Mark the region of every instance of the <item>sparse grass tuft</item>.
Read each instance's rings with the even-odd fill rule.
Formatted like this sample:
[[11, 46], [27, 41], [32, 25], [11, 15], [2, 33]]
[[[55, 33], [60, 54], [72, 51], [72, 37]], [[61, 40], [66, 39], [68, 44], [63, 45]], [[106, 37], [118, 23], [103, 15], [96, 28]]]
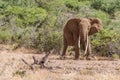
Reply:
[[115, 59], [119, 59], [119, 55], [115, 53], [116, 54], [112, 54], [112, 57]]
[[26, 75], [26, 71], [21, 71], [17, 70], [14, 74], [13, 72], [13, 76], [19, 75], [21, 78], [25, 76]]

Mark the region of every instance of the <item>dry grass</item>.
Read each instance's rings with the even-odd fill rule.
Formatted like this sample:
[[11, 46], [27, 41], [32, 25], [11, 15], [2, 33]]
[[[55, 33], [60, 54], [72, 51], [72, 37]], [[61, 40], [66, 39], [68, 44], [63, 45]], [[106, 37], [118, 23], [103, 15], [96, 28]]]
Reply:
[[94, 74], [92, 75], [88, 73], [89, 74], [85, 73], [81, 74], [76, 73], [72, 72], [74, 73], [64, 74], [55, 74], [45, 71], [38, 71], [34, 73], [28, 73], [25, 77], [21, 78], [20, 76], [15, 76], [11, 79], [14, 80], [119, 80], [120, 78], [120, 76], [119, 75], [107, 74], [98, 74], [100, 73]]
[[51, 69], [44, 69], [36, 68], [34, 71], [30, 70], [28, 66], [22, 62], [21, 58], [27, 59], [26, 60], [30, 63], [32, 63], [32, 57], [33, 55], [38, 57], [42, 57], [44, 55], [32, 54], [23, 54], [24, 52], [17, 51], [13, 52], [14, 51], [9, 51], [8, 49], [4, 49], [0, 51], [0, 80], [120, 80], [120, 61], [103, 61], [105, 60], [99, 61], [92, 61], [78, 60], [76, 61], [71, 59], [65, 60], [58, 60], [56, 55], [54, 56], [50, 56], [49, 60], [50, 61], [46, 63], [46, 66], [51, 67], [53, 68]]

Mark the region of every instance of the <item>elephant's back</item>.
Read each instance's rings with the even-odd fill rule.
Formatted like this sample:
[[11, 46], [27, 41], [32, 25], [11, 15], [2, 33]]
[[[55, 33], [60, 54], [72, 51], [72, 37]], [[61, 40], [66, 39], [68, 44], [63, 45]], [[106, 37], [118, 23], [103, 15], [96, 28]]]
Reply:
[[75, 42], [73, 38], [73, 35], [76, 35], [78, 38], [79, 34], [78, 23], [79, 25], [78, 20], [79, 19], [72, 19], [68, 20], [68, 21], [65, 26], [64, 29], [64, 30], [63, 34], [67, 44], [71, 46], [72, 46], [76, 43]]
[[73, 32], [78, 32], [79, 28], [78, 27], [80, 20], [81, 19], [74, 18], [69, 20], [68, 20], [64, 28], [64, 32], [68, 31]]

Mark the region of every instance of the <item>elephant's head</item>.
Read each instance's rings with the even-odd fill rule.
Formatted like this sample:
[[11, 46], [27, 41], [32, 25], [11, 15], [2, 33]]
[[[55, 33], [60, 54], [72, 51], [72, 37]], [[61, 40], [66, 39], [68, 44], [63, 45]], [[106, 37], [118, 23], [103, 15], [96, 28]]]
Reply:
[[83, 41], [86, 41], [87, 37], [88, 36], [98, 32], [98, 30], [99, 32], [102, 27], [102, 21], [100, 19], [96, 18], [90, 19], [92, 18], [88, 19], [90, 18], [83, 18], [81, 19], [80, 20], [79, 26], [80, 36], [81, 36]]
[[101, 30], [102, 26], [102, 21], [98, 18], [94, 18], [89, 20], [91, 21], [90, 24], [91, 22], [90, 32], [89, 30], [89, 35], [91, 35], [95, 33], [96, 33]]
[[93, 19], [86, 18], [82, 18], [81, 20], [80, 18], [79, 27], [79, 34], [80, 32], [79, 39], [80, 37], [79, 42], [81, 39], [83, 46], [84, 44], [85, 54], [86, 54], [89, 43], [87, 42], [89, 42], [88, 39], [89, 41], [88, 36], [98, 32], [98, 30], [99, 32], [102, 27], [102, 23], [101, 20], [97, 18]]

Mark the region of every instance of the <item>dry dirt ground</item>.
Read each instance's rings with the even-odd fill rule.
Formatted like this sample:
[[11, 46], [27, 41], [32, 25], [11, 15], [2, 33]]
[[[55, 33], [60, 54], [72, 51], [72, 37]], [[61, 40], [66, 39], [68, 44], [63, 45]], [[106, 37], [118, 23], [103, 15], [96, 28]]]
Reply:
[[[0, 44], [0, 80], [120, 80], [120, 62], [118, 59], [117, 61], [113, 60], [93, 60], [89, 61], [85, 60], [71, 60], [73, 59], [59, 60], [58, 57], [60, 56], [51, 54], [48, 59], [48, 61], [44, 64], [49, 68], [47, 69], [43, 68], [43, 69], [38, 67], [37, 65], [35, 68], [35, 70], [31, 70], [28, 66], [29, 65], [24, 64], [21, 59], [23, 58], [30, 63], [32, 63], [32, 57], [33, 55], [36, 57], [40, 58], [44, 56], [44, 54], [34, 54], [34, 51], [32, 50], [21, 49], [13, 51], [12, 50], [11, 51], [9, 46], [2, 46]], [[28, 54], [29, 53], [31, 54]]]

